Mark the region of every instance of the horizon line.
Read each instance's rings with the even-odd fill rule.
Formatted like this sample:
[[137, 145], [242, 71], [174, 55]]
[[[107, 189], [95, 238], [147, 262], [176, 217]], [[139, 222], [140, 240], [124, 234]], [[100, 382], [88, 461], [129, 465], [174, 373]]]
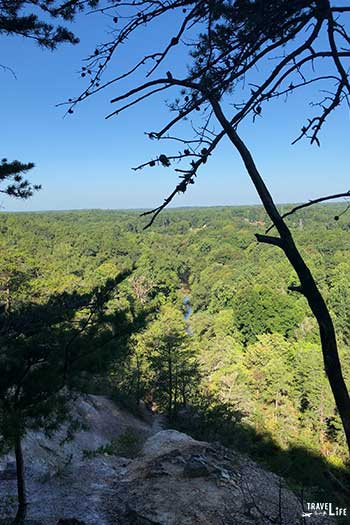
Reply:
[[[29, 210], [8, 210], [0, 209], [0, 214], [50, 213], [84, 212], [91, 211], [101, 211], [138, 212], [150, 211], [149, 207], [138, 208], [136, 207], [114, 208], [101, 208], [99, 207], [95, 208], [88, 208], [47, 209]], [[212, 205], [204, 205], [170, 206], [164, 209], [163, 212], [179, 210], [198, 209], [223, 208], [238, 208], [259, 207], [264, 208], [263, 203], [256, 203], [252, 204], [234, 204]], [[277, 206], [293, 206], [306, 203], [309, 201], [299, 201], [297, 202], [280, 202], [274, 204]], [[320, 206], [327, 205], [338, 204], [344, 201], [340, 199], [329, 202], [314, 203], [316, 205]]]

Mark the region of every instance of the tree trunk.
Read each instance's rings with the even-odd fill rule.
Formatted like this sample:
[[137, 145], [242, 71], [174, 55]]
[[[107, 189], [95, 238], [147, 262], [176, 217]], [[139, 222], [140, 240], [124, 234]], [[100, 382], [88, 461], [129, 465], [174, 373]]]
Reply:
[[22, 448], [21, 437], [16, 435], [15, 450], [16, 463], [17, 483], [18, 505], [18, 511], [16, 517], [15, 524], [20, 525], [24, 523], [26, 512], [27, 503], [25, 483], [23, 453]]
[[186, 387], [186, 376], [187, 375], [183, 374], [181, 386], [182, 400], [182, 404], [185, 409], [187, 404]]
[[290, 230], [278, 211], [270, 193], [263, 180], [256, 166], [249, 150], [224, 115], [218, 101], [212, 98], [210, 101], [216, 116], [228, 137], [239, 153], [244, 163], [248, 173], [258, 193], [268, 215], [279, 233], [279, 237], [256, 234], [257, 241], [277, 246], [282, 249], [300, 279], [300, 286], [289, 288], [304, 295], [318, 323], [320, 335], [324, 366], [342, 423], [348, 448], [350, 454], [350, 397], [343, 376], [338, 351], [334, 325], [325, 302], [309, 269], [296, 246]]
[[18, 507], [17, 513], [15, 519], [13, 523], [13, 525], [24, 525], [26, 520], [26, 506], [22, 507]]
[[177, 416], [178, 402], [178, 368], [176, 365], [174, 373], [174, 388], [173, 407], [173, 417], [175, 420]]
[[168, 348], [168, 415], [170, 420], [172, 418], [173, 398], [173, 379], [172, 360], [170, 351]]
[[10, 287], [7, 287], [6, 292], [6, 302], [5, 311], [8, 315], [10, 313], [11, 307], [11, 294]]
[[141, 394], [141, 366], [139, 356], [136, 356], [137, 373], [136, 390], [136, 402], [138, 406], [140, 404]]

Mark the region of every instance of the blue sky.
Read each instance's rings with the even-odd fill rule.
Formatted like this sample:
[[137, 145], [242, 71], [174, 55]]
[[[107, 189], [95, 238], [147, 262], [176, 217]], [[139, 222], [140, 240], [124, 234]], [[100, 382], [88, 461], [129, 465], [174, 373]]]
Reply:
[[[177, 176], [172, 169], [152, 168], [134, 173], [130, 168], [160, 154], [159, 143], [146, 139], [143, 131], [158, 130], [167, 120], [169, 113], [161, 98], [153, 99], [113, 119], [103, 118], [111, 111], [110, 99], [115, 93], [115, 87], [92, 98], [78, 108], [73, 115], [63, 119], [64, 108], [55, 105], [79, 93], [86, 84], [79, 74], [82, 59], [103, 37], [105, 22], [101, 17], [83, 16], [73, 28], [81, 39], [79, 46], [62, 46], [54, 52], [42, 50], [33, 43], [19, 38], [2, 38], [2, 52], [0, 63], [15, 70], [17, 80], [8, 72], [0, 71], [0, 81], [2, 126], [1, 157], [35, 162], [36, 166], [30, 176], [31, 180], [43, 184], [43, 190], [26, 202], [3, 198], [2, 209], [9, 211], [96, 208], [147, 208], [159, 204], [176, 184]], [[309, 111], [304, 95], [295, 95], [288, 104], [278, 102], [270, 106], [263, 119], [258, 119], [254, 125], [247, 123], [241, 130], [277, 202], [296, 202], [330, 193], [349, 190], [349, 113], [344, 108], [332, 116], [323, 132], [321, 149], [302, 141], [291, 147], [291, 142], [297, 135]], [[202, 170], [197, 182], [186, 195], [178, 197], [174, 203], [179, 206], [253, 204], [259, 201], [237, 154], [228, 143], [223, 143]], [[157, 42], [164, 40], [167, 28], [159, 26], [150, 35], [140, 34], [114, 62], [113, 69], [118, 72], [118, 61], [124, 64], [133, 59], [140, 49], [156, 50]], [[182, 67], [182, 58], [175, 60], [176, 67]]]

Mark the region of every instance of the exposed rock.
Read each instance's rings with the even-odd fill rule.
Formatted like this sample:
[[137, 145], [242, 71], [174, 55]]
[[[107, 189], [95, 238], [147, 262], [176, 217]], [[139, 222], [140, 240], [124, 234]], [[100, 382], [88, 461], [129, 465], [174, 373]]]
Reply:
[[57, 525], [86, 525], [85, 521], [79, 520], [75, 518], [63, 518], [59, 520], [58, 519]]
[[[169, 429], [150, 437], [144, 445], [143, 454], [128, 465], [124, 473], [115, 482], [112, 489], [113, 497], [106, 496], [104, 503], [110, 524], [145, 523], [155, 523], [161, 525], [189, 525], [193, 524], [212, 525], [266, 525], [274, 522], [283, 525], [302, 524], [302, 507], [300, 501], [285, 485], [279, 477], [266, 471], [245, 457], [228, 450], [221, 446], [196, 441], [184, 434]], [[309, 518], [308, 524], [331, 524], [332, 519], [323, 517]], [[139, 519], [148, 521], [125, 521], [129, 515]]]
[[144, 445], [143, 450], [144, 455], [151, 456], [156, 456], [160, 454], [165, 454], [176, 449], [182, 449], [192, 445], [197, 442], [189, 436], [183, 433], [179, 432], [175, 430], [166, 430], [158, 432], [149, 438], [147, 440]]
[[11, 461], [6, 463], [0, 471], [0, 480], [5, 481], [12, 480], [16, 480], [17, 478], [16, 470], [16, 466], [15, 462]]
[[[250, 525], [267, 525], [274, 522], [280, 525], [299, 525], [302, 521], [302, 506], [299, 500], [286, 486], [282, 479], [259, 466], [244, 456], [219, 445], [197, 441], [183, 433], [172, 430], [163, 430], [145, 439], [152, 432], [153, 424], [149, 425], [114, 406], [108, 399], [97, 396], [90, 396], [79, 401], [77, 408], [80, 418], [87, 428], [77, 434], [76, 439], [60, 448], [59, 444], [62, 435], [49, 440], [40, 434], [31, 434], [25, 442], [27, 485], [31, 503], [28, 509], [28, 523], [39, 523], [43, 525]], [[107, 444], [110, 438], [119, 435], [129, 427], [144, 436], [145, 440], [141, 453], [133, 460], [113, 455], [93, 454], [83, 457], [83, 450]], [[9, 518], [15, 514], [14, 497], [16, 493], [16, 482], [12, 479], [0, 482], [0, 518]], [[308, 525], [335, 523], [330, 517], [308, 517]], [[7, 463], [14, 460], [9, 457], [3, 461], [3, 473], [7, 468]]]
[[[57, 525], [58, 519], [80, 519], [88, 525], [109, 525], [105, 518], [101, 500], [108, 492], [117, 475], [121, 475], [130, 461], [126, 458], [92, 453], [101, 447], [109, 445], [111, 441], [131, 429], [145, 439], [151, 434], [151, 426], [118, 407], [110, 400], [102, 396], [89, 395], [78, 399], [74, 407], [74, 417], [83, 424], [83, 429], [76, 433], [74, 440], [62, 443], [66, 435], [65, 427], [50, 439], [40, 432], [32, 432], [28, 434], [23, 443], [26, 471], [26, 477], [29, 500], [26, 525], [36, 520], [40, 520], [41, 525]], [[1, 518], [14, 517], [16, 512], [16, 474], [0, 482], [0, 525], [2, 525]], [[0, 472], [6, 472], [8, 462], [14, 462], [13, 456], [8, 455], [0, 459]], [[91, 457], [86, 457], [85, 451], [91, 451]]]
[[210, 471], [206, 463], [205, 459], [201, 456], [192, 456], [186, 463], [183, 472], [184, 476], [189, 478], [204, 477], [210, 475]]

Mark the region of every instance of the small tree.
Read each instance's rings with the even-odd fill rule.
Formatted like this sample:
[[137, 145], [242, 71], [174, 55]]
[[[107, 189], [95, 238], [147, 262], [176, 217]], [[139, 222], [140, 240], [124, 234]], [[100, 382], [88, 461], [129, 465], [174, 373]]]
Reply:
[[[141, 0], [132, 4], [122, 1], [108, 2], [109, 14], [115, 9], [115, 32], [110, 41], [96, 48], [87, 65], [89, 82], [87, 88], [70, 103], [69, 112], [73, 112], [74, 106], [106, 86], [122, 84], [125, 79], [134, 83], [130, 89], [118, 93], [110, 102], [119, 106], [107, 116], [116, 116], [125, 110], [161, 92], [177, 89], [178, 95], [169, 107], [173, 115], [159, 131], [148, 131], [148, 137], [159, 141], [174, 140], [183, 147], [172, 155], [162, 153], [137, 168], [159, 165], [169, 168], [174, 161], [187, 163], [183, 168], [177, 165], [176, 171], [180, 173], [180, 180], [174, 190], [161, 205], [147, 213], [152, 214], [149, 226], [177, 194], [183, 193], [193, 184], [200, 169], [224, 138], [228, 139], [240, 156], [272, 223], [264, 235], [256, 234], [257, 241], [281, 248], [300, 281], [291, 285], [289, 289], [304, 296], [318, 323], [325, 369], [342, 423], [348, 447], [350, 452], [350, 398], [343, 377], [333, 322], [328, 308], [313, 275], [296, 245], [291, 231], [285, 219], [300, 208], [341, 196], [350, 196], [349, 191], [320, 198], [297, 207], [283, 215], [279, 211], [247, 145], [238, 132], [239, 125], [250, 117], [253, 122], [264, 114], [264, 109], [275, 99], [286, 97], [303, 88], [322, 87], [321, 96], [317, 91], [312, 99], [315, 114], [306, 120], [296, 141], [306, 137], [312, 144], [320, 145], [320, 135], [325, 123], [334, 110], [348, 104], [350, 97], [350, 85], [348, 63], [350, 55], [350, 38], [346, 24], [350, 9], [348, 1], [338, 4], [329, 0], [209, 0], [170, 0], [164, 3], [153, 0]], [[164, 31], [168, 31], [168, 45], [144, 56], [140, 46], [140, 56], [115, 77], [102, 82], [102, 76], [117, 50], [140, 29], [151, 31], [155, 21], [163, 23]], [[183, 67], [186, 52], [189, 66], [185, 73]], [[177, 28], [169, 20], [169, 16], [175, 17]], [[191, 123], [186, 133], [184, 126], [186, 120]], [[268, 235], [273, 227], [279, 235]], [[176, 133], [176, 126], [180, 122], [182, 130]], [[214, 118], [220, 127], [218, 131], [214, 125]], [[328, 71], [320, 65], [328, 63]], [[171, 63], [174, 54], [178, 58]], [[155, 76], [163, 68], [165, 72]]]
[[[160, 409], [165, 411], [169, 418], [175, 418], [180, 406], [186, 406], [194, 387], [195, 380], [198, 375], [196, 358], [192, 349], [190, 336], [185, 331], [185, 324], [181, 312], [172, 306], [163, 307], [158, 318], [143, 332], [137, 336], [134, 347], [134, 354], [137, 358], [136, 361], [138, 382], [144, 382], [143, 389], [153, 399]], [[148, 377], [145, 380], [146, 373]]]
[[69, 403], [80, 388], [85, 374], [92, 373], [102, 360], [96, 360], [96, 352], [100, 353], [104, 351], [104, 366], [107, 367], [111, 356], [111, 342], [129, 332], [131, 322], [119, 318], [120, 329], [113, 335], [110, 328], [111, 315], [106, 315], [107, 304], [112, 298], [116, 287], [129, 273], [120, 274], [117, 279], [109, 281], [106, 285], [83, 295], [66, 293], [53, 296], [44, 304], [31, 304], [27, 302], [17, 305], [12, 305], [11, 310], [4, 310], [0, 316], [0, 365], [2, 373], [0, 379], [0, 445], [3, 450], [14, 449], [16, 457], [18, 498], [19, 507], [18, 514], [19, 521], [24, 519], [27, 502], [22, 447], [22, 439], [29, 430], [41, 430], [48, 433], [53, 432], [69, 416]]

